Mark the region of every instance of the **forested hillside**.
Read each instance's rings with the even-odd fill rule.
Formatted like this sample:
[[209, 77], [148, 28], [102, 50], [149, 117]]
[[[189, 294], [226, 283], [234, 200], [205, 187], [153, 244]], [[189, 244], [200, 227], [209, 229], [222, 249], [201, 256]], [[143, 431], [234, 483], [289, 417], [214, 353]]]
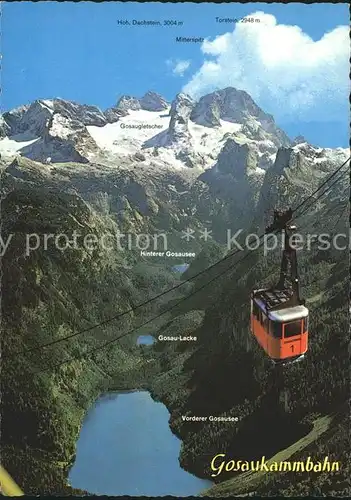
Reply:
[[[126, 256], [116, 251], [88, 250], [79, 244], [76, 249], [58, 250], [52, 239], [45, 250], [42, 240], [38, 249], [26, 256], [26, 234], [38, 234], [41, 238], [46, 234], [72, 234], [75, 229], [83, 236], [87, 234], [101, 235], [113, 226], [113, 221], [96, 213], [78, 196], [46, 188], [42, 185], [33, 186], [33, 182], [21, 182], [13, 187], [13, 180], [4, 174], [2, 178], [2, 188], [5, 195], [2, 201], [2, 237], [5, 242], [11, 234], [12, 238], [2, 260], [2, 420], [1, 425], [2, 463], [28, 494], [50, 493], [67, 494], [70, 490], [66, 485], [67, 472], [74, 458], [77, 437], [85, 412], [100, 393], [111, 388], [136, 388], [145, 386], [148, 377], [158, 371], [157, 363], [147, 363], [135, 345], [135, 334], [90, 355], [86, 353], [105, 341], [118, 336], [137, 322], [133, 314], [122, 317], [117, 326], [112, 323], [60, 343], [54, 343], [62, 337], [72, 335], [123, 311], [153, 295], [163, 286], [169, 287], [174, 284], [174, 276], [163, 267], [155, 266], [146, 273], [140, 258], [134, 272], [124, 263]], [[50, 342], [54, 344], [39, 352], [35, 347]], [[153, 312], [152, 305], [142, 311], [145, 318]], [[128, 255], [129, 262], [134, 260]]]

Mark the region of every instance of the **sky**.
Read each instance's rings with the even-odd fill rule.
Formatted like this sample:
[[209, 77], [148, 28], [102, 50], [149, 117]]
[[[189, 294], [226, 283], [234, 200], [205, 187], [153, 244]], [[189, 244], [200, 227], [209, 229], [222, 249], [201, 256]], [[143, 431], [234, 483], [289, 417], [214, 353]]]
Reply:
[[[302, 135], [312, 144], [324, 147], [349, 147], [349, 17], [348, 4], [287, 4], [273, 3], [221, 4], [105, 2], [46, 2], [2, 2], [2, 91], [1, 108], [2, 112], [38, 99], [61, 98], [87, 104], [93, 104], [105, 109], [115, 104], [120, 96], [124, 94], [142, 97], [149, 89], [157, 92], [170, 101], [180, 92], [186, 92], [195, 99], [213, 91], [230, 86], [247, 91], [264, 111], [273, 115], [277, 123], [291, 138]], [[255, 18], [256, 22], [220, 23], [217, 18], [241, 19], [245, 17]], [[176, 43], [176, 36], [204, 38], [200, 43]], [[134, 26], [132, 20], [161, 21], [161, 26]], [[163, 20], [176, 21], [176, 26], [163, 26]], [[122, 25], [117, 22], [129, 20], [130, 25]]]

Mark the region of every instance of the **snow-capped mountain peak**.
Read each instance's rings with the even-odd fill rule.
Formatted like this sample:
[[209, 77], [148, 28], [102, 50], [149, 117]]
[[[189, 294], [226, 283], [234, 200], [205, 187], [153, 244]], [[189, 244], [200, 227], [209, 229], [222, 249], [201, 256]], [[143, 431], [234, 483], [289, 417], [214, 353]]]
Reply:
[[[43, 161], [49, 156], [53, 162], [93, 162], [121, 168], [138, 158], [137, 167], [154, 167], [160, 169], [179, 169], [191, 167], [202, 171], [222, 164], [225, 156], [226, 169], [230, 170], [229, 163], [247, 150], [238, 146], [248, 145], [251, 169], [260, 175], [274, 164], [277, 151], [282, 147], [297, 148], [301, 154], [321, 162], [326, 155], [330, 155], [307, 144], [304, 138], [298, 137], [293, 143], [275, 123], [273, 117], [262, 110], [245, 91], [229, 87], [204, 96], [197, 102], [184, 93], [178, 94], [170, 105], [162, 96], [150, 90], [141, 98], [125, 95], [120, 98], [116, 105], [104, 111], [96, 106], [81, 104], [60, 98], [52, 99], [41, 99], [3, 114], [0, 123], [0, 151], [3, 156], [13, 156], [19, 153], [34, 160]], [[218, 165], [217, 160], [223, 149], [222, 160]]]
[[246, 125], [248, 134], [252, 136], [259, 129], [261, 129], [261, 136], [265, 133], [275, 135], [279, 143], [287, 145], [291, 142], [284, 132], [277, 127], [272, 116], [264, 112], [245, 91], [240, 90], [230, 87], [202, 96], [194, 108], [191, 115], [191, 120], [199, 124], [209, 127], [219, 126], [221, 119], [225, 121]]
[[118, 101], [116, 107], [117, 108], [125, 111], [132, 110], [137, 110], [141, 109], [141, 105], [140, 104], [139, 99], [136, 98], [132, 96], [127, 95], [123, 95]]
[[140, 100], [140, 103], [141, 109], [148, 111], [162, 111], [168, 109], [169, 105], [169, 104], [161, 95], [156, 93], [152, 91], [148, 91]]
[[168, 109], [169, 105], [165, 99], [161, 95], [156, 93], [152, 91], [148, 91], [141, 99], [137, 98], [133, 96], [127, 95], [123, 95], [118, 101], [116, 107], [118, 109], [126, 111], [132, 110], [134, 111], [138, 110], [153, 111], [162, 111]]

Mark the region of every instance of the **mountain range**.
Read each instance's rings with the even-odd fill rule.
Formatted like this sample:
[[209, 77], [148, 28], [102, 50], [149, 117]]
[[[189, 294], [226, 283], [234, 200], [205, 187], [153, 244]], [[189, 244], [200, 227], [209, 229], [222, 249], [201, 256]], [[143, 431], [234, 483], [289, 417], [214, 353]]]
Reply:
[[117, 218], [125, 220], [125, 211], [129, 212], [129, 229], [174, 231], [179, 232], [190, 226], [201, 229], [210, 226], [214, 229], [215, 240], [224, 241], [223, 228], [241, 228], [257, 212], [281, 202], [273, 192], [285, 177], [298, 185], [297, 200], [302, 186], [306, 192], [319, 180], [319, 174], [333, 169], [347, 158], [348, 150], [321, 148], [310, 145], [302, 136], [292, 140], [276, 125], [273, 117], [262, 110], [246, 92], [229, 87], [204, 96], [197, 102], [184, 94], [178, 94], [171, 104], [156, 92], [148, 92], [141, 98], [122, 96], [114, 106], [104, 111], [95, 106], [79, 104], [62, 99], [38, 100], [3, 114], [0, 123], [0, 153], [7, 170], [13, 178], [21, 178], [30, 161], [35, 161], [35, 170], [46, 184], [73, 190], [94, 206], [103, 198], [107, 213], [117, 213]]
[[[95, 106], [79, 104], [62, 99], [41, 99], [2, 114], [0, 122], [0, 150], [5, 157], [17, 153], [34, 160], [44, 162], [49, 158], [52, 163], [73, 162], [93, 162], [109, 166], [119, 166], [127, 160], [133, 162], [137, 153], [143, 168], [162, 167], [180, 168], [186, 166], [201, 169], [207, 169], [214, 165], [219, 154], [229, 140], [233, 140], [239, 145], [247, 144], [253, 158], [257, 172], [265, 171], [274, 161], [277, 150], [281, 147], [290, 147], [306, 141], [302, 136], [293, 141], [276, 125], [273, 117], [262, 110], [246, 92], [231, 87], [204, 96], [196, 103], [186, 94], [178, 94], [172, 103], [168, 103], [163, 97], [154, 92], [148, 92], [140, 99], [130, 96], [122, 96], [115, 106], [103, 111]], [[330, 150], [317, 149], [319, 159]]]
[[[328, 456], [333, 460], [344, 460], [340, 475], [320, 474], [226, 475], [209, 492], [210, 497], [234, 494], [336, 496], [347, 494], [350, 460], [347, 442], [349, 424], [345, 402], [349, 395], [347, 346], [349, 326], [348, 251], [324, 251], [314, 247], [298, 256], [302, 290], [310, 311], [311, 342], [305, 363], [296, 363], [279, 377], [256, 344], [247, 347], [251, 287], [269, 285], [279, 274], [280, 250], [266, 258], [258, 252], [249, 253], [246, 261], [225, 260], [202, 276], [193, 276], [218, 261], [226, 253], [227, 230], [262, 230], [266, 211], [298, 205], [350, 156], [347, 148], [328, 149], [309, 144], [302, 136], [291, 140], [245, 91], [228, 88], [203, 96], [198, 102], [181, 93], [170, 103], [153, 91], [140, 98], [125, 95], [108, 111], [60, 99], [43, 99], [2, 114], [0, 121], [1, 243], [12, 240], [2, 257], [1, 275], [2, 351], [1, 389], [2, 395], [2, 463], [27, 494], [72, 495], [66, 476], [74, 460], [77, 439], [85, 413], [100, 394], [112, 390], [147, 389], [170, 410], [170, 426], [183, 442], [180, 457], [181, 467], [202, 477], [210, 477], [209, 458], [220, 452], [242, 459], [278, 455], [284, 459]], [[78, 247], [61, 250], [49, 238], [47, 246], [25, 255], [26, 235], [94, 235], [99, 239], [118, 230], [132, 235], [167, 233], [169, 250], [195, 251], [197, 257], [187, 259], [190, 268], [181, 277], [172, 270], [174, 264], [183, 264], [183, 259], [146, 258], [136, 249]], [[302, 231], [344, 233], [348, 232], [349, 182], [337, 182], [297, 220]], [[113, 338], [135, 327], [196, 289], [195, 293], [142, 333], [189, 334], [198, 337], [195, 344], [158, 342], [142, 350], [136, 343], [137, 331], [112, 343]], [[232, 415], [241, 417], [237, 424], [182, 422], [182, 415]], [[129, 315], [124, 312], [191, 277], [190, 282]], [[185, 240], [183, 232], [189, 228], [199, 235], [211, 230], [211, 242], [198, 238]], [[202, 289], [207, 280], [221, 271], [219, 279]], [[122, 313], [118, 323], [105, 320]], [[49, 343], [50, 347], [38, 351], [38, 346]], [[74, 334], [84, 328], [84, 336]], [[108, 349], [100, 348], [108, 339]]]

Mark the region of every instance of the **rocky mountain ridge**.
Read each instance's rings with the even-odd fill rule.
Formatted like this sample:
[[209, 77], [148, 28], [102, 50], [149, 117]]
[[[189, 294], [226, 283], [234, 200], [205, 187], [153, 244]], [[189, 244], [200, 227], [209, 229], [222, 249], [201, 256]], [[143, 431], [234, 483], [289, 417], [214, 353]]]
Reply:
[[125, 95], [120, 98], [117, 103], [116, 108], [127, 111], [130, 110], [137, 110], [156, 111], [160, 111], [167, 110], [170, 104], [160, 95], [151, 91], [149, 91], [140, 99], [130, 96]]
[[[129, 140], [134, 154], [141, 151], [148, 163], [157, 156], [166, 167], [188, 167], [205, 169], [214, 164], [223, 140], [228, 136], [236, 136], [237, 141], [251, 144], [260, 160], [261, 167], [265, 167], [272, 163], [272, 156], [280, 146], [291, 145], [291, 140], [275, 124], [273, 118], [262, 111], [246, 92], [232, 88], [228, 88], [202, 97], [197, 103], [185, 94], [178, 94], [170, 105], [161, 95], [149, 91], [141, 99], [125, 95], [119, 99], [116, 105], [104, 111], [95, 106], [84, 105], [61, 99], [41, 99], [3, 114], [0, 123], [0, 152], [4, 155], [10, 156], [17, 153], [37, 161], [43, 161], [48, 157], [54, 162], [80, 161], [84, 163], [94, 160], [104, 164], [116, 163], [118, 152], [122, 156], [129, 156], [120, 146], [123, 141]], [[95, 141], [96, 136], [101, 137], [104, 146]], [[88, 135], [93, 139], [88, 141]]]
[[36, 161], [59, 163], [74, 161], [85, 163], [93, 162], [121, 167], [125, 160], [138, 154], [138, 163], [142, 162], [143, 168], [154, 164], [161, 168], [193, 168], [204, 170], [214, 166], [220, 152], [225, 146], [227, 139], [233, 139], [239, 144], [247, 144], [256, 160], [258, 175], [260, 169], [266, 170], [273, 165], [277, 150], [281, 147], [292, 147], [307, 141], [300, 136], [293, 141], [275, 124], [273, 117], [262, 110], [246, 92], [229, 87], [204, 96], [197, 102], [180, 92], [170, 105], [160, 94], [149, 91], [141, 98], [123, 95], [114, 106], [104, 111], [95, 106], [79, 104], [62, 99], [41, 99], [3, 114], [0, 120], [0, 153], [7, 158], [20, 154]]

